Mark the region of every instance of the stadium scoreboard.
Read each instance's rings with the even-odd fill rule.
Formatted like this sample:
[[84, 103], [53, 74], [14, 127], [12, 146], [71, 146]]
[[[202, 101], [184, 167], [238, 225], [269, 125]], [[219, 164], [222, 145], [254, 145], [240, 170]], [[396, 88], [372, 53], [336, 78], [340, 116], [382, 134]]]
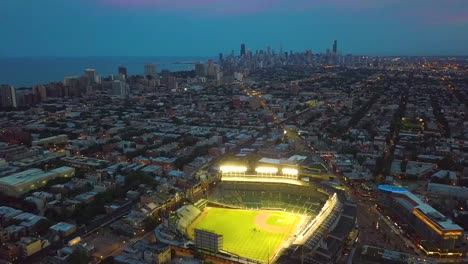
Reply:
[[200, 229], [195, 229], [195, 243], [198, 248], [204, 249], [213, 252], [218, 252], [223, 249], [223, 236], [212, 232]]

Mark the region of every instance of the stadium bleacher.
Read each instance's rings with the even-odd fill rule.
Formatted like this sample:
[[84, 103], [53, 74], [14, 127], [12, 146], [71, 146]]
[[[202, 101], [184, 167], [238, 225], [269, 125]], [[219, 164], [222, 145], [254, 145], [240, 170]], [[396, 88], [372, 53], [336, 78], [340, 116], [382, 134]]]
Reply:
[[189, 205], [184, 206], [177, 210], [176, 212], [176, 216], [177, 220], [176, 221], [177, 225], [177, 229], [181, 232], [185, 233], [187, 229], [188, 226], [200, 215], [202, 211], [198, 208], [193, 205], [189, 204]]
[[229, 183], [223, 182], [218, 188], [211, 192], [208, 199], [214, 202], [231, 205], [239, 208], [256, 209], [283, 210], [289, 212], [307, 215], [316, 215], [327, 199], [327, 195], [318, 191], [312, 191], [308, 188], [297, 186], [292, 186], [273, 184], [243, 183]]

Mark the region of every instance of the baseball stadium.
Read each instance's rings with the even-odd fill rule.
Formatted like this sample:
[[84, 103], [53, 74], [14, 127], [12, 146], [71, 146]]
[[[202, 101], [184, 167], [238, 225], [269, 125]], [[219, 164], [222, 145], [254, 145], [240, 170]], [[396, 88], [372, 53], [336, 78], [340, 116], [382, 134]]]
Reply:
[[299, 172], [297, 167], [289, 164], [276, 164], [276, 166], [260, 166], [253, 169], [242, 166], [224, 165], [220, 166], [221, 181], [213, 188], [204, 193], [203, 198], [199, 199], [193, 204], [182, 207], [175, 214], [173, 221], [177, 230], [194, 243], [196, 248], [204, 252], [236, 262], [249, 263], [333, 263], [351, 229], [355, 226], [354, 205], [346, 203], [346, 198], [333, 188], [322, 184], [299, 180]]

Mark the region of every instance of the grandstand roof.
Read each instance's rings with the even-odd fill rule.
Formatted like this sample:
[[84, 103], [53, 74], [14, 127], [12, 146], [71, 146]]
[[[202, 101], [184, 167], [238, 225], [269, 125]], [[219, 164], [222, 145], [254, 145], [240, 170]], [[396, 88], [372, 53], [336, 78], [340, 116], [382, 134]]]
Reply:
[[280, 178], [257, 177], [251, 176], [253, 177], [230, 177], [232, 176], [227, 177], [223, 176], [222, 181], [244, 182], [253, 182], [274, 183], [283, 183], [301, 186], [308, 186], [308, 183], [307, 183], [303, 181], [290, 179]]
[[266, 158], [262, 158], [257, 162], [264, 163], [265, 163], [277, 165], [297, 165], [295, 160], [284, 160], [278, 159]]

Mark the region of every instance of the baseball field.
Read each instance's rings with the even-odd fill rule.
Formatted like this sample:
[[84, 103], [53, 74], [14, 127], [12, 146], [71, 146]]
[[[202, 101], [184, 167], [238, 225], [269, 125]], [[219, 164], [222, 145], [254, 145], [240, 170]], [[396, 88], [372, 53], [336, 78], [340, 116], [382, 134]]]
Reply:
[[240, 256], [264, 262], [266, 262], [273, 257], [281, 246], [290, 236], [295, 230], [298, 225], [303, 221], [304, 217], [301, 215], [277, 211], [228, 209], [211, 207], [207, 207], [199, 217], [192, 223], [188, 229], [189, 236], [193, 239], [195, 228], [214, 232], [223, 235], [224, 244], [223, 250]]

